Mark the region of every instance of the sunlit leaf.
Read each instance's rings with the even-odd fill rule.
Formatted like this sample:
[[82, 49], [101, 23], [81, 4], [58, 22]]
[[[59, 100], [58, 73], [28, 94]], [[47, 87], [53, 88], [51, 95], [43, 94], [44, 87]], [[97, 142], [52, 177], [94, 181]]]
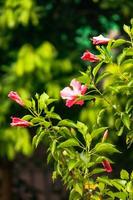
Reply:
[[64, 148], [74, 146], [80, 146], [78, 141], [76, 139], [72, 138], [69, 139], [63, 142], [58, 145], [58, 148]]
[[121, 170], [120, 175], [121, 179], [129, 180], [129, 173], [125, 170]]

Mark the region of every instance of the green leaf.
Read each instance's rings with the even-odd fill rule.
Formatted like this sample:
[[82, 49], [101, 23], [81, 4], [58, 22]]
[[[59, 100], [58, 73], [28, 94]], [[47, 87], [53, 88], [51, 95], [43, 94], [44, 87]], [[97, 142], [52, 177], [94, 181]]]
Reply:
[[113, 193], [115, 197], [120, 199], [123, 200], [127, 200], [127, 194], [124, 192], [115, 192]]
[[72, 136], [71, 131], [66, 127], [58, 127], [59, 130], [57, 130], [61, 136], [63, 136], [65, 138], [69, 137], [67, 136]]
[[123, 125], [117, 133], [118, 136], [121, 136], [123, 133], [124, 127]]
[[51, 126], [51, 122], [44, 120], [41, 122], [40, 121], [40, 125], [42, 125], [46, 128], [49, 128]]
[[87, 162], [86, 165], [87, 168], [89, 169], [89, 168], [94, 166], [96, 163], [94, 162]]
[[98, 113], [97, 120], [97, 124], [100, 125], [101, 125], [102, 120], [104, 116], [106, 109], [104, 109], [100, 110], [100, 112]]
[[85, 140], [87, 148], [90, 149], [90, 147], [92, 139], [91, 135], [88, 133], [87, 133], [85, 137]]
[[78, 165], [79, 161], [75, 160], [70, 160], [68, 163], [68, 167], [69, 171], [70, 171]]
[[105, 185], [105, 184], [101, 182], [98, 184], [98, 187], [102, 193], [103, 189], [104, 191]]
[[126, 143], [128, 146], [129, 149], [131, 145], [132, 145], [133, 141], [133, 131], [129, 131], [127, 135], [126, 136]]
[[113, 153], [120, 153], [115, 147], [113, 144], [107, 143], [98, 143], [97, 145], [96, 143], [95, 150], [97, 153], [110, 153], [112, 154]]
[[107, 177], [98, 177], [97, 180], [99, 182], [105, 183], [106, 184], [112, 186], [112, 184], [109, 178]]
[[117, 130], [120, 128], [121, 123], [121, 119], [119, 118], [118, 117], [115, 121], [115, 126]]
[[39, 135], [35, 135], [33, 138], [32, 143], [33, 147], [37, 148], [38, 144], [40, 143], [43, 138], [43, 137], [45, 134], [44, 130], [43, 133], [42, 131]]
[[75, 191], [79, 193], [80, 195], [81, 197], [83, 193], [83, 187], [82, 183], [76, 183], [74, 186]]
[[101, 168], [96, 168], [90, 172], [89, 176], [90, 176], [104, 172], [105, 172], [105, 170]]
[[40, 95], [40, 97], [38, 101], [39, 105], [39, 109], [42, 110], [46, 108], [46, 103], [49, 98], [49, 97], [44, 91], [44, 93]]
[[56, 166], [56, 170], [59, 175], [62, 176], [61, 167], [59, 161]]
[[[133, 56], [133, 47], [129, 47], [131, 48], [127, 48], [125, 52], [126, 56]], [[133, 60], [133, 59], [132, 58], [132, 60]]]
[[22, 100], [24, 101], [24, 105], [28, 108], [31, 108], [32, 106], [32, 102], [29, 100]]
[[32, 115], [26, 115], [21, 119], [28, 121], [29, 121], [34, 118], [33, 117]]
[[122, 169], [120, 173], [121, 180], [122, 179], [129, 180], [129, 173], [127, 171]]
[[76, 139], [72, 138], [69, 139], [63, 142], [59, 145], [58, 144], [58, 148], [64, 148], [74, 146], [80, 146], [78, 141]]
[[83, 83], [85, 84], [87, 84], [85, 83], [90, 84], [91, 80], [90, 76], [86, 73], [84, 72], [79, 72], [83, 75], [81, 77], [80, 75], [77, 79], [78, 81]]
[[94, 77], [95, 77], [101, 67], [101, 66], [103, 63], [104, 62], [100, 62], [99, 64], [94, 67], [96, 68], [94, 68], [92, 73]]
[[[88, 153], [82, 152], [80, 154], [81, 163], [82, 161], [83, 165], [85, 164], [89, 165], [87, 164], [90, 164], [90, 155]], [[91, 163], [92, 165], [92, 162]]]
[[104, 131], [109, 127], [103, 127], [96, 129], [92, 131], [91, 135], [92, 139], [99, 137], [99, 135], [102, 135], [100, 134], [105, 132]]
[[103, 79], [106, 77], [111, 75], [111, 73], [106, 71], [106, 72], [101, 73], [98, 77], [96, 81], [96, 83], [98, 83]]
[[127, 42], [126, 40], [122, 39], [119, 39], [115, 40], [115, 41], [112, 46], [112, 48], [115, 48]]
[[130, 178], [133, 182], [133, 172], [132, 170], [130, 177]]
[[44, 120], [43, 117], [34, 117], [31, 121], [33, 124], [41, 122]]
[[77, 123], [77, 127], [78, 131], [83, 135], [84, 139], [87, 133], [88, 129], [88, 127], [83, 123], [78, 121]]
[[131, 66], [133, 65], [133, 59], [127, 59], [123, 61], [121, 65], [121, 67], [125, 67], [128, 66], [126, 67]]
[[51, 149], [50, 147], [52, 155], [54, 155], [54, 154], [56, 147], [57, 140], [54, 140], [51, 145]]
[[76, 100], [94, 100], [95, 98], [95, 96], [93, 95], [85, 95], [80, 97]]
[[57, 172], [55, 170], [52, 174], [52, 178], [53, 182], [57, 179]]
[[100, 163], [104, 160], [109, 160], [110, 161], [107, 157], [103, 156], [98, 156], [98, 157], [95, 161], [96, 163]]
[[58, 100], [56, 99], [47, 99], [47, 105], [48, 105]]
[[58, 126], [65, 126], [69, 127], [76, 128], [77, 126], [73, 121], [65, 119], [66, 120], [61, 120], [58, 124]]
[[129, 181], [131, 182], [128, 182], [126, 188], [129, 193], [133, 193], [133, 181]]
[[126, 33], [131, 37], [131, 32], [130, 27], [124, 24], [123, 28]]
[[116, 180], [118, 179], [112, 179], [114, 180], [110, 180], [111, 184], [114, 186], [120, 191], [123, 190], [121, 191], [125, 192], [125, 188], [122, 184], [121, 185], [119, 181]]
[[117, 57], [117, 61], [118, 65], [120, 65], [124, 59], [126, 55], [126, 51], [122, 50], [124, 51]]
[[60, 120], [61, 120], [61, 117], [56, 113], [47, 112], [46, 117], [49, 118]]
[[69, 196], [69, 200], [80, 200], [81, 199], [81, 195], [76, 191], [74, 190], [76, 189], [72, 189]]
[[36, 110], [36, 104], [34, 99], [32, 97], [31, 103], [31, 107], [32, 107], [35, 112]]
[[46, 102], [49, 98], [49, 97], [45, 92], [40, 95], [40, 100], [42, 100]]
[[130, 130], [130, 126], [131, 122], [128, 114], [126, 113], [121, 113], [121, 118], [125, 126]]

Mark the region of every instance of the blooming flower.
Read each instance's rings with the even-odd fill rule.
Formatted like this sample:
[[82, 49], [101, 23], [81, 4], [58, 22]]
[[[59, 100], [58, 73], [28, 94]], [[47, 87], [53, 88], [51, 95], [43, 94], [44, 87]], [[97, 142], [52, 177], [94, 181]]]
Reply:
[[9, 91], [8, 97], [12, 100], [18, 103], [19, 105], [24, 106], [24, 103], [21, 98], [17, 93], [18, 92], [11, 91], [10, 93]]
[[102, 163], [103, 167], [104, 167], [105, 171], [110, 172], [112, 172], [112, 168], [109, 161], [108, 160], [104, 160]]
[[87, 50], [82, 54], [84, 55], [80, 58], [83, 60], [93, 62], [98, 62], [100, 59], [98, 57]]
[[25, 120], [15, 117], [11, 117], [12, 119], [12, 123], [9, 125], [13, 126], [26, 127], [30, 126], [31, 124], [31, 123]]
[[73, 79], [70, 84], [71, 88], [70, 87], [66, 87], [60, 92], [62, 99], [66, 99], [66, 106], [69, 107], [73, 106], [75, 104], [82, 105], [84, 104], [84, 100], [78, 100], [79, 97], [85, 94], [87, 90], [87, 86], [83, 85], [80, 85], [82, 84], [78, 81], [74, 79]]
[[104, 44], [108, 44], [108, 43], [110, 39], [111, 38], [106, 38], [102, 35], [98, 35], [100, 36], [94, 37], [93, 36], [92, 41], [94, 45], [99, 45], [102, 44], [100, 45]]

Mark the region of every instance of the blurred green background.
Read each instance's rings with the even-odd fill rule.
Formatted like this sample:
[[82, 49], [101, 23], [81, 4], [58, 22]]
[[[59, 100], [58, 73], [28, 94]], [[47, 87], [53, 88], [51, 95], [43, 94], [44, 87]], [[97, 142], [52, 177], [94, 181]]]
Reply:
[[[128, 24], [133, 14], [133, 0], [57, 0], [0, 0], [0, 84], [0, 153], [1, 159], [13, 160], [17, 152], [27, 156], [32, 154], [31, 139], [33, 132], [31, 133], [26, 129], [18, 129], [10, 127], [10, 116], [14, 116], [21, 117], [25, 114], [25, 110], [8, 99], [7, 95], [11, 90], [16, 91], [24, 98], [29, 98], [37, 92], [40, 93], [46, 91], [51, 97], [60, 98], [59, 93], [62, 88], [68, 84], [70, 80], [78, 75], [80, 70], [85, 72], [87, 64], [82, 62], [80, 58], [85, 49], [89, 49], [95, 53], [94, 48], [91, 43], [90, 38], [101, 34], [112, 37], [117, 37], [121, 35], [123, 24]], [[77, 107], [70, 109], [66, 108], [62, 100], [56, 106], [57, 111], [65, 117], [76, 120], [79, 119], [89, 124], [91, 128], [96, 119], [94, 115], [94, 109], [99, 109], [96, 107], [92, 109], [90, 105], [85, 105], [82, 110]]]

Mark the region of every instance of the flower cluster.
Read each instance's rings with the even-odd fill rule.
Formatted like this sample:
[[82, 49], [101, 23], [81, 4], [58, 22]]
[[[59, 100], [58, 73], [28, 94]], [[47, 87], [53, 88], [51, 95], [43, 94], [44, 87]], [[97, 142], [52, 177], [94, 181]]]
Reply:
[[[93, 54], [87, 50], [86, 50], [81, 58], [82, 60], [92, 62], [98, 62], [101, 60], [98, 58], [99, 57]], [[92, 38], [92, 42], [94, 45], [98, 45], [109, 44], [107, 43], [111, 40], [108, 38], [103, 37], [105, 36], [100, 35], [96, 37], [94, 37]]]
[[[12, 126], [27, 127], [31, 125], [31, 123], [27, 121], [17, 117], [11, 117], [12, 120], [11, 125]], [[10, 93], [9, 91], [8, 97], [12, 100], [19, 104], [19, 105], [24, 106], [24, 103], [20, 96], [19, 96], [17, 92], [11, 91]]]
[[[88, 87], [87, 85], [82, 85], [78, 80], [74, 79], [70, 81], [70, 86], [66, 87], [60, 91], [61, 98], [67, 101], [65, 105], [70, 108], [71, 107], [74, 105], [78, 105], [82, 106], [84, 103], [84, 99], [85, 101], [84, 95], [87, 95], [87, 91]], [[16, 117], [11, 117], [12, 121], [10, 126], [27, 127], [32, 125], [31, 122], [29, 122], [23, 119]], [[100, 58], [87, 50], [86, 50], [81, 58], [83, 60], [93, 62], [99, 62], [100, 60]], [[25, 104], [21, 97], [19, 96], [17, 92], [11, 91], [8, 95], [9, 98], [17, 103], [22, 106], [25, 106]], [[101, 34], [100, 36], [94, 37], [92, 39], [93, 44], [96, 45], [106, 44], [108, 43], [110, 39], [108, 38], [104, 38]], [[105, 171], [108, 172], [112, 172], [112, 168], [109, 161], [107, 160], [103, 160], [102, 163], [103, 166]], [[102, 140], [103, 143], [107, 138], [108, 136], [108, 131], [107, 129], [104, 133]]]
[[[66, 100], [66, 106], [69, 107], [73, 106], [73, 105], [77, 104], [82, 106], [84, 104], [84, 100], [77, 100], [84, 95], [85, 95], [85, 94], [87, 90], [87, 86], [83, 85], [81, 85], [81, 83], [75, 79], [73, 79], [70, 84], [70, 86], [73, 88], [67, 87], [66, 87], [60, 92], [61, 98]], [[87, 50], [83, 53], [83, 54], [81, 58], [82, 60], [86, 61], [95, 62], [99, 62], [100, 60], [101, 59], [97, 56], [93, 54]], [[108, 38], [103, 37], [105, 36], [100, 35], [96, 37], [91, 38], [94, 45], [99, 45], [106, 44], [111, 40]]]
[[[62, 90], [61, 90], [60, 94], [62, 98], [66, 100], [66, 105], [67, 107], [71, 107], [76, 104], [82, 106], [84, 104], [84, 100], [78, 98], [82, 98], [83, 94], [84, 96], [87, 90], [87, 86], [85, 85], [81, 85], [81, 83], [75, 79], [73, 79], [70, 83], [70, 87], [66, 87]], [[101, 59], [97, 56], [93, 54], [87, 50], [86, 50], [81, 58], [82, 60], [86, 61], [95, 62], [99, 62], [100, 60]], [[101, 45], [106, 44], [111, 40], [108, 38], [106, 38], [101, 35], [100, 35], [96, 37], [91, 38], [94, 45]], [[109, 161], [107, 160], [103, 160], [102, 164], [106, 172], [112, 172], [112, 168]], [[103, 142], [107, 139], [108, 135], [108, 130], [106, 130], [103, 136], [102, 141]]]

